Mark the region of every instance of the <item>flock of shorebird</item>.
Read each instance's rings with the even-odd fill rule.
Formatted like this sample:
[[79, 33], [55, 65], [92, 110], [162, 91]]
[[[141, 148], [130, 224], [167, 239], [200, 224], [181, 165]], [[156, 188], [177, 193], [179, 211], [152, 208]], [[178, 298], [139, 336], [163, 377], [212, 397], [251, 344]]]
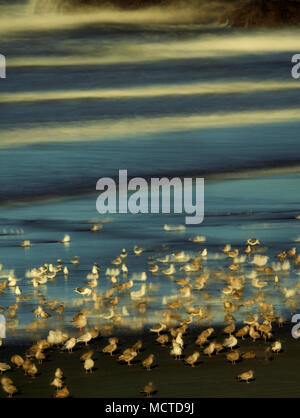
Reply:
[[[272, 258], [266, 255], [266, 248], [255, 238], [250, 238], [240, 248], [232, 248], [229, 243], [216, 254], [212, 254], [213, 267], [209, 269], [210, 252], [205, 248], [194, 250], [190, 253], [182, 251], [148, 258], [147, 272], [135, 273], [130, 276], [127, 262], [128, 252], [124, 248], [111, 262], [105, 272], [106, 282], [112, 284], [105, 292], [99, 283], [100, 267], [96, 262], [87, 274], [86, 284], [73, 290], [82, 297], [82, 308], [73, 317], [70, 324], [64, 324], [63, 329], [49, 329], [53, 317], [61, 317], [67, 308], [68, 301], [48, 300], [40, 289], [61, 275], [68, 279], [73, 270], [58, 259], [56, 264], [46, 264], [28, 270], [25, 275], [31, 282], [39, 302], [32, 312], [36, 318], [26, 329], [35, 330], [47, 325], [49, 334], [40, 339], [28, 349], [23, 357], [18, 354], [13, 355], [8, 363], [0, 362], [0, 374], [9, 371], [12, 367], [23, 368], [25, 374], [35, 378], [39, 373], [39, 368], [47, 357], [47, 350], [58, 348], [72, 353], [74, 348], [98, 338], [100, 334], [108, 337], [107, 345], [101, 349], [103, 353], [112, 356], [118, 352], [118, 361], [127, 363], [130, 367], [144, 345], [141, 339], [120, 353], [119, 338], [112, 335], [130, 324], [133, 309], [144, 325], [151, 322], [147, 316], [153, 295], [162, 280], [172, 281], [176, 290], [171, 294], [162, 296], [162, 305], [157, 308], [161, 317], [161, 324], [149, 328], [150, 333], [156, 334], [156, 342], [163, 347], [169, 347], [171, 356], [176, 360], [181, 360], [186, 346], [184, 339], [190, 327], [201, 330], [194, 343], [199, 349], [184, 357], [184, 362], [194, 368], [202, 355], [210, 357], [223, 353], [226, 360], [234, 365], [239, 361], [256, 358], [255, 351], [240, 352], [238, 348], [239, 342], [247, 338], [255, 342], [262, 339], [265, 343], [265, 361], [282, 351], [282, 342], [274, 337], [274, 322], [281, 328], [286, 321], [268, 297], [271, 291], [291, 310], [295, 308], [299, 294], [300, 282], [296, 282], [292, 289], [285, 286], [287, 274], [292, 270], [298, 275], [300, 264], [300, 257], [295, 247], [279, 253]], [[8, 287], [15, 295], [15, 303], [0, 310], [6, 316], [8, 328], [17, 328], [17, 312], [20, 304], [32, 299], [32, 295], [24, 295], [14, 271], [3, 272], [0, 277], [0, 298]], [[58, 368], [50, 384], [56, 388], [55, 397], [68, 397], [70, 393], [65, 383], [62, 370]], [[85, 373], [92, 373], [95, 366], [93, 349], [80, 356]], [[10, 377], [1, 377], [1, 386], [10, 398], [19, 391]], [[211, 326], [215, 313], [213, 308], [223, 315], [222, 341], [216, 336], [217, 329]], [[152, 353], [141, 361], [141, 366], [149, 372], [155, 363], [156, 356]], [[254, 379], [254, 371], [250, 369], [238, 375], [238, 379], [248, 383]], [[157, 390], [150, 381], [142, 390], [148, 397]], [[144, 249], [136, 246], [132, 249], [135, 257], [143, 255]], [[204, 245], [205, 237], [198, 236], [191, 239], [194, 243]], [[70, 262], [75, 268], [80, 262], [76, 255]], [[67, 246], [70, 242], [70, 238], [68, 234], [60, 241]], [[159, 278], [158, 286], [147, 277]], [[220, 282], [219, 290], [208, 286]], [[75, 334], [67, 328], [71, 325], [78, 330]], [[30, 241], [23, 241], [20, 246], [29, 247]], [[237, 320], [234, 315], [240, 315], [244, 320]]]

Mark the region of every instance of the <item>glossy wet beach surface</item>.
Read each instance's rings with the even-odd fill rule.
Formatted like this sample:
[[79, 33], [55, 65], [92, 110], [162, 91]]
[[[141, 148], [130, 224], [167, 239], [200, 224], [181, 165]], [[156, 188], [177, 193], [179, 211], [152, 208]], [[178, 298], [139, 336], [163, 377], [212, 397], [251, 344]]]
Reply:
[[[35, 318], [32, 312], [44, 297], [45, 302], [56, 299], [56, 306], [63, 302], [67, 305], [62, 317], [54, 312], [48, 320], [39, 320], [35, 328], [42, 333], [56, 326], [69, 328], [71, 319], [79, 309], [90, 309], [90, 325], [111, 325], [111, 321], [102, 317], [110, 314], [109, 297], [94, 312], [95, 298], [75, 294], [74, 289], [78, 287], [89, 287], [87, 278], [95, 262], [100, 266], [99, 277], [93, 289], [99, 297], [105, 296], [105, 292], [117, 285], [133, 280], [133, 285], [119, 300], [114, 312], [122, 315], [122, 321], [112, 326], [131, 327], [137, 330], [154, 323], [163, 321], [165, 311], [169, 309], [168, 303], [178, 299], [183, 301], [177, 312], [184, 319], [188, 314], [188, 307], [202, 306], [209, 311], [208, 318], [204, 319], [204, 324], [224, 322], [223, 304], [226, 298], [221, 292], [231, 274], [243, 282], [242, 303], [262, 292], [266, 300], [272, 303], [277, 315], [283, 315], [288, 319], [297, 311], [299, 274], [298, 266], [289, 255], [284, 262], [280, 262], [277, 256], [283, 249], [298, 248], [299, 228], [297, 193], [298, 187], [298, 174], [218, 182], [209, 182], [206, 187], [205, 221], [199, 226], [186, 226], [183, 231], [164, 231], [164, 224], [176, 225], [184, 223], [181, 215], [153, 214], [98, 216], [94, 208], [95, 197], [76, 199], [40, 204], [26, 206], [3, 208], [2, 227], [6, 229], [6, 234], [0, 237], [1, 252], [3, 260], [2, 282], [12, 269], [22, 293], [18, 300], [17, 316], [7, 323], [12, 326], [11, 332], [21, 336], [33, 322]], [[59, 258], [62, 264], [61, 270], [46, 283], [34, 288], [28, 271], [45, 263], [56, 265]], [[7, 286], [1, 297], [1, 307], [7, 307], [16, 301], [15, 288]], [[128, 267], [128, 273], [122, 273], [121, 266], [114, 266], [111, 262], [121, 251], [125, 247], [129, 255], [122, 261]], [[235, 320], [242, 322], [249, 313], [255, 313], [259, 305], [255, 304], [250, 308], [243, 308], [234, 313]], [[250, 254], [245, 254], [246, 242], [249, 237], [257, 237], [262, 244], [254, 248]], [[185, 297], [176, 281], [187, 278], [191, 288], [190, 294]], [[223, 252], [224, 245], [229, 243], [240, 252], [235, 260]], [[189, 271], [184, 269], [195, 257], [200, 259], [201, 267], [195, 271]], [[112, 283], [108, 269], [119, 268], [118, 282]], [[146, 292], [134, 301], [130, 293], [138, 291], [146, 284]], [[200, 275], [209, 277], [202, 289], [197, 287], [196, 282]], [[138, 309], [139, 302], [147, 302], [147, 313], [141, 316]], [[255, 254], [268, 257], [261, 267], [255, 262]], [[163, 273], [172, 263], [177, 271], [170, 276]], [[237, 199], [241, 183], [247, 187], [247, 195], [242, 195]], [[97, 219], [102, 228], [97, 232], [89, 231]], [[32, 242], [30, 248], [21, 248], [20, 243], [26, 238]], [[265, 283], [261, 289], [252, 284], [256, 277]], [[283, 289], [294, 289], [295, 293], [292, 297], [285, 297]], [[197, 243], [190, 241], [198, 235], [205, 237], [205, 242]], [[144, 250], [140, 256], [135, 255], [133, 249], [136, 244]], [[71, 239], [66, 246], [59, 241], [68, 233]], [[154, 264], [158, 264], [158, 272], [154, 274], [148, 270]], [[184, 251], [185, 257], [180, 261], [173, 255]], [[235, 262], [239, 265], [237, 271], [231, 271], [229, 266]], [[62, 271], [64, 266], [68, 267], [70, 273], [66, 277]], [[10, 235], [9, 231], [22, 231], [23, 235]], [[71, 262], [75, 256], [79, 256], [79, 264], [75, 265]], [[279, 277], [279, 287], [275, 287], [274, 277]], [[265, 267], [272, 268], [268, 275], [264, 272]], [[284, 201], [274, 198], [279, 192]], [[201, 256], [203, 249], [207, 249], [207, 256]], [[142, 278], [142, 272], [146, 272], [146, 282]], [[288, 200], [290, 209], [285, 208]], [[35, 219], [36, 211], [40, 215]], [[124, 316], [123, 306], [127, 311]]]

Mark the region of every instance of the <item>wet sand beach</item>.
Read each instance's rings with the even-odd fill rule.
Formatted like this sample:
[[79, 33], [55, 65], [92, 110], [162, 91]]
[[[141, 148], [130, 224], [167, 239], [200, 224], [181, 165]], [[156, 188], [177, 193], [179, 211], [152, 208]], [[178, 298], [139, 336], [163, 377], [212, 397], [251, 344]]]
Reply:
[[[224, 351], [210, 358], [201, 352], [199, 361], [194, 368], [185, 364], [184, 360], [174, 360], [170, 355], [170, 347], [160, 347], [155, 341], [155, 337], [147, 335], [126, 335], [120, 336], [120, 350], [112, 357], [101, 352], [107, 341], [105, 337], [98, 338], [86, 348], [82, 347], [69, 354], [58, 349], [47, 351], [47, 360], [41, 365], [37, 365], [40, 373], [34, 378], [25, 376], [23, 370], [14, 368], [10, 371], [2, 375], [12, 379], [21, 392], [15, 398], [30, 397], [31, 398], [52, 397], [56, 390], [50, 384], [57, 366], [63, 370], [66, 384], [70, 392], [70, 397], [129, 398], [145, 397], [139, 392], [149, 381], [153, 382], [157, 390], [153, 398], [226, 397], [299, 397], [300, 386], [299, 381], [300, 353], [299, 340], [293, 339], [290, 333], [292, 324], [288, 324], [282, 329], [276, 329], [275, 334], [282, 342], [284, 348], [280, 354], [273, 354], [271, 361], [266, 361], [264, 357], [264, 351], [267, 345], [261, 340], [254, 343], [247, 339], [243, 342], [239, 342], [238, 348], [241, 352], [252, 351], [256, 353], [257, 359], [242, 360], [234, 366], [226, 360]], [[118, 354], [125, 348], [135, 343], [138, 339], [142, 339], [144, 348], [133, 362], [131, 367], [117, 361]], [[88, 350], [94, 350], [95, 370], [91, 373], [85, 374], [80, 356]], [[186, 345], [184, 351], [185, 357], [199, 348], [194, 343], [197, 334], [195, 329], [185, 337]], [[1, 361], [9, 360], [11, 355], [17, 353], [24, 354], [24, 346], [1, 347]], [[253, 368], [256, 379], [247, 384], [236, 379], [236, 375]], [[147, 371], [141, 367], [141, 360], [145, 359], [150, 353], [155, 353], [156, 361], [151, 371]], [[7, 397], [1, 389], [0, 397]], [[221, 338], [225, 337], [219, 329]]]
[[[161, 215], [152, 218], [152, 222], [145, 222], [147, 215], [138, 219], [131, 215], [96, 221], [104, 227], [95, 233], [90, 231], [91, 206], [93, 197], [1, 209], [16, 231], [24, 227], [27, 233], [2, 235], [1, 242], [5, 261], [1, 273], [1, 283], [17, 280], [13, 287], [8, 285], [1, 291], [0, 304], [7, 319], [7, 338], [0, 349], [0, 362], [6, 362], [13, 368], [2, 375], [11, 378], [19, 391], [16, 397], [52, 397], [56, 389], [50, 385], [57, 367], [63, 370], [66, 385], [72, 397], [138, 397], [143, 386], [152, 380], [157, 389], [153, 397], [298, 397], [299, 340], [291, 337], [291, 316], [297, 312], [299, 292], [298, 246], [297, 233], [299, 223], [296, 201], [294, 211], [287, 211], [283, 204], [274, 210], [272, 203], [273, 189], [282, 178], [272, 176], [263, 178], [240, 179], [209, 183], [206, 194], [214, 195], [214, 191], [224, 189], [222, 193], [234, 196], [238, 183], [247, 184], [252, 193], [237, 202], [233, 216], [227, 213], [226, 200], [217, 212], [207, 216], [204, 225], [179, 231], [167, 231], [162, 227], [164, 219]], [[99, 336], [91, 341], [86, 349], [82, 343], [76, 343], [72, 355], [62, 350], [62, 344], [57, 348], [49, 347], [42, 351], [47, 357], [41, 366], [34, 357], [30, 360], [38, 367], [37, 377], [25, 376], [22, 368], [17, 370], [11, 363], [11, 355], [18, 354], [25, 358], [26, 349], [41, 339], [47, 339], [50, 330], [61, 330], [71, 337], [79, 338], [95, 328], [99, 331]], [[228, 347], [210, 358], [202, 352], [212, 341], [223, 344], [227, 336], [221, 331], [228, 325], [235, 323], [234, 334], [245, 325], [248, 317], [257, 314], [255, 328], [271, 324], [271, 334], [265, 343], [261, 329], [256, 343], [247, 335], [244, 342], [239, 336], [236, 348], [242, 354], [251, 350], [256, 354], [256, 359], [241, 359], [234, 367], [226, 358]], [[171, 331], [192, 320], [183, 336], [184, 345], [182, 360], [196, 351], [200, 351], [200, 357], [194, 368], [171, 356], [172, 340]], [[131, 367], [117, 360], [119, 356], [139, 339], [143, 342], [142, 351], [133, 359]], [[162, 347], [157, 343], [155, 333], [149, 333], [149, 327], [165, 321], [169, 324], [162, 333], [169, 336], [168, 347]], [[93, 373], [85, 373], [80, 356], [89, 349], [94, 351], [92, 358], [95, 363]], [[216, 330], [202, 348], [194, 343], [198, 334], [211, 327]], [[119, 343], [113, 357], [103, 353], [109, 337], [119, 337]], [[265, 361], [265, 349], [280, 340], [283, 350], [278, 354], [273, 353], [271, 361]], [[81, 331], [74, 328], [74, 319], [81, 311], [87, 316], [87, 323]], [[253, 369], [255, 379], [248, 384], [237, 380], [237, 375]], [[156, 357], [151, 371], [144, 370], [140, 363], [152, 353]], [[288, 174], [287, 178], [291, 186], [286, 192], [287, 200], [293, 193], [292, 183], [297, 188], [298, 174]], [[128, 273], [116, 272], [116, 284], [109, 270], [127, 265]], [[39, 305], [49, 318], [36, 318], [34, 312]], [[62, 231], [71, 233], [70, 243], [65, 244], [59, 242], [63, 237]], [[83, 296], [73, 291], [80, 288], [94, 291], [88, 296]], [[41, 221], [32, 223], [30, 219], [38, 207]], [[29, 237], [32, 243], [29, 248], [20, 248], [20, 242]], [[95, 262], [101, 270], [88, 280]], [[142, 288], [144, 282], [146, 291], [135, 300], [132, 296]], [[121, 253], [124, 257], [119, 267], [112, 264]], [[37, 280], [46, 279], [46, 283], [33, 286], [34, 276]], [[231, 246], [225, 241], [223, 236], [231, 232]], [[142, 251], [140, 255], [135, 254], [133, 248], [138, 243]], [[176, 269], [172, 275], [165, 274], [173, 263]], [[276, 320], [282, 316], [285, 325], [279, 328]], [[54, 310], [63, 303], [65, 310], [60, 314]], [[124, 290], [117, 288], [127, 283], [132, 287]], [[244, 209], [253, 200], [251, 213]], [[23, 291], [19, 297], [15, 292], [16, 285]], [[263, 196], [265, 213], [259, 209]], [[157, 274], [148, 270], [158, 264]], [[204, 232], [198, 243], [191, 241]], [[285, 248], [286, 253], [281, 261], [278, 257]], [[79, 264], [73, 264], [75, 256], [79, 256]], [[256, 234], [262, 241], [249, 239]], [[247, 239], [258, 244], [249, 247]], [[69, 220], [65, 220], [66, 212], [72, 214]], [[43, 266], [41, 274], [33, 269]], [[65, 267], [69, 268], [67, 277], [63, 272]], [[267, 194], [262, 182], [270, 188]], [[191, 317], [201, 307], [202, 311]], [[171, 225], [177, 225], [174, 217]], [[0, 396], [7, 396], [2, 390]], [[282, 238], [278, 243], [279, 232]]]

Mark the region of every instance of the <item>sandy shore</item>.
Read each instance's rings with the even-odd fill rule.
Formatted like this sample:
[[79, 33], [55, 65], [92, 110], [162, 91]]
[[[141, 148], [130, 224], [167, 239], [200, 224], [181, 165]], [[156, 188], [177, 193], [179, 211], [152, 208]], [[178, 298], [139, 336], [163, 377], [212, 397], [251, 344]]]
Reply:
[[[281, 329], [274, 325], [275, 339], [280, 339], [284, 349], [270, 361], [264, 360], [264, 350], [271, 342], [258, 341], [254, 343], [248, 338], [244, 341], [239, 340], [239, 349], [241, 353], [252, 350], [256, 353], [256, 359], [242, 360], [234, 366], [227, 361], [225, 356], [226, 352], [222, 352], [209, 358], [201, 352], [200, 360], [194, 369], [187, 365], [182, 361], [175, 361], [170, 355], [170, 348], [162, 347], [157, 344], [153, 335], [125, 335], [120, 338], [120, 344], [117, 354], [111, 357], [100, 352], [107, 342], [107, 337], [100, 337], [87, 347], [80, 346], [71, 355], [58, 349], [47, 351], [47, 360], [41, 365], [37, 365], [40, 373], [34, 378], [25, 376], [23, 370], [14, 368], [4, 375], [10, 377], [18, 388], [19, 392], [16, 398], [52, 397], [55, 391], [49, 384], [53, 378], [56, 367], [60, 367], [64, 372], [66, 384], [72, 397], [117, 397], [121, 398], [142, 397], [140, 390], [147, 382], [152, 381], [157, 389], [153, 397], [157, 398], [162, 397], [182, 398], [191, 397], [298, 397], [300, 382], [299, 374], [300, 362], [300, 352], [299, 341], [292, 338], [290, 332], [292, 326], [288, 325]], [[122, 351], [136, 342], [140, 337], [143, 342], [143, 349], [130, 367], [117, 361], [118, 354]], [[94, 350], [95, 370], [90, 374], [85, 374], [80, 357], [88, 349]], [[5, 347], [1, 347], [1, 361], [9, 361], [12, 354], [24, 355], [26, 345]], [[188, 333], [184, 338], [185, 344], [184, 355], [186, 356], [199, 349], [194, 343], [196, 336], [203, 328]], [[236, 379], [236, 375], [253, 368], [255, 375], [255, 380], [248, 384], [240, 382]], [[155, 365], [150, 372], [145, 370], [141, 367], [141, 361], [151, 353], [155, 353], [156, 359]], [[224, 337], [219, 330], [216, 339], [221, 341]], [[0, 389], [0, 397], [6, 397], [5, 393]]]

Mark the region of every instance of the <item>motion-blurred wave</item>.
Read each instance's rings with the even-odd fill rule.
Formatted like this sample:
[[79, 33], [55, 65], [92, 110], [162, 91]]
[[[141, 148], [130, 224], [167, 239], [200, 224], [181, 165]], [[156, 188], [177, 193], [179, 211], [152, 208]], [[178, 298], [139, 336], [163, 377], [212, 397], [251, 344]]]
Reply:
[[95, 141], [129, 139], [133, 137], [140, 138], [150, 135], [161, 133], [180, 132], [230, 127], [255, 126], [262, 124], [273, 124], [299, 122], [300, 108], [256, 111], [247, 111], [196, 115], [192, 114], [187, 116], [175, 115], [164, 117], [142, 117], [105, 120], [101, 121], [80, 122], [80, 123], [75, 122], [62, 124], [45, 123], [40, 127], [13, 128], [6, 130], [2, 130], [0, 147], [9, 147], [18, 145], [22, 145], [46, 143], [53, 143], [82, 142], [84, 137], [84, 141]]

